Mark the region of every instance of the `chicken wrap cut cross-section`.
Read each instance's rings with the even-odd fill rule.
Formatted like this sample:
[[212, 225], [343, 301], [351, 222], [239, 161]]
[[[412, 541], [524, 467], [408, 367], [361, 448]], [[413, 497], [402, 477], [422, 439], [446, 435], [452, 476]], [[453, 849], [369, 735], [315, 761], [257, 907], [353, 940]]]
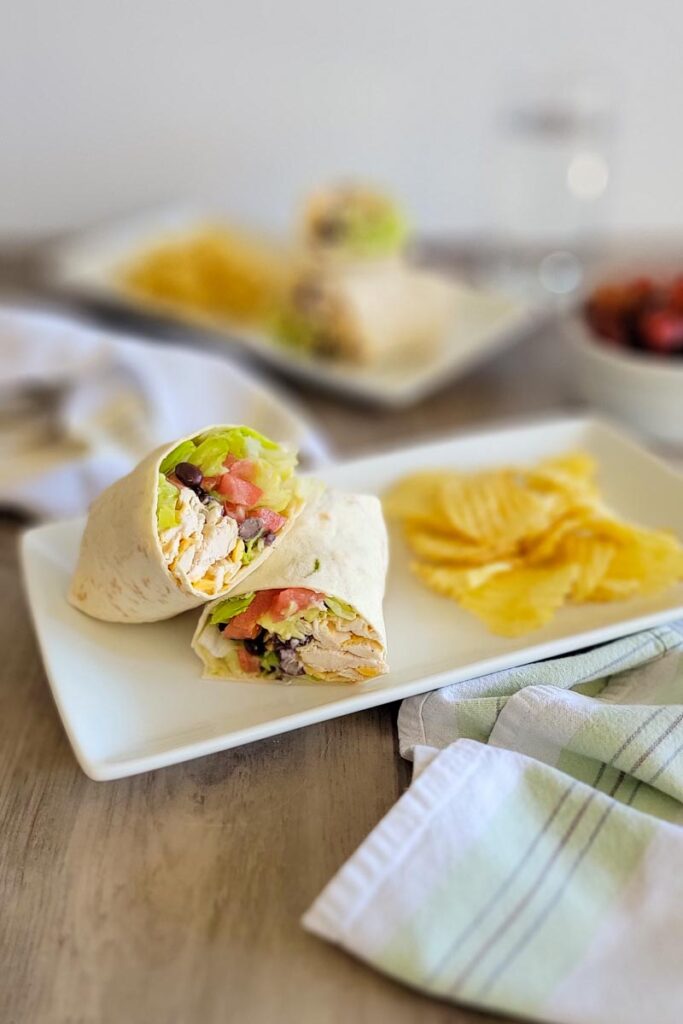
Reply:
[[155, 450], [129, 474], [104, 491], [91, 507], [69, 593], [69, 602], [89, 615], [107, 621], [139, 623], [169, 618], [228, 593], [278, 547], [304, 505], [303, 494], [295, 474], [296, 454], [249, 428], [248, 426], [215, 426]]
[[212, 602], [202, 613], [192, 644], [202, 662], [206, 678], [255, 678], [284, 681], [311, 681], [321, 683], [359, 683], [387, 672], [383, 601], [388, 560], [388, 541], [380, 503], [376, 497], [327, 490], [307, 505], [284, 545], [266, 563], [225, 599]]

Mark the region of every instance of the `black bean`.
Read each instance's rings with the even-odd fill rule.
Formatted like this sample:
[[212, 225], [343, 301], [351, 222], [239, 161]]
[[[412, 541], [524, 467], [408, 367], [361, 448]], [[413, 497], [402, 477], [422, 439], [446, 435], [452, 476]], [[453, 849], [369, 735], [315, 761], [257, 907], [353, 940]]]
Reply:
[[180, 462], [175, 468], [175, 474], [180, 482], [193, 489], [200, 486], [203, 481], [203, 475], [198, 466], [188, 462]]
[[263, 528], [263, 521], [257, 517], [247, 517], [239, 527], [238, 533], [240, 538], [246, 541], [256, 538], [261, 532]]
[[276, 537], [275, 533], [271, 531], [267, 531], [263, 536], [264, 545], [269, 547], [273, 543]]
[[265, 653], [264, 631], [262, 629], [256, 638], [248, 638], [244, 640], [244, 646], [248, 653], [252, 655], [260, 656]]

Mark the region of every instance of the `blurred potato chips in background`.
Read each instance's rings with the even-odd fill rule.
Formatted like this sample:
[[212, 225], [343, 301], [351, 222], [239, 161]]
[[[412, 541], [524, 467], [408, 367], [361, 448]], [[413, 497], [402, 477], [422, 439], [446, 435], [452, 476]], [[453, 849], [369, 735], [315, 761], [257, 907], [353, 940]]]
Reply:
[[259, 323], [266, 319], [281, 300], [289, 274], [288, 256], [283, 249], [259, 236], [224, 225], [208, 223], [194, 231], [166, 239], [142, 251], [140, 255], [120, 270], [121, 281], [133, 294], [170, 311], [180, 311], [204, 319], [250, 324]]
[[492, 632], [508, 637], [525, 634], [546, 624], [565, 602], [612, 601], [656, 593], [683, 579], [683, 547], [672, 534], [620, 522], [603, 503], [596, 482], [597, 465], [586, 453], [574, 452], [527, 469], [509, 467], [475, 474], [462, 474], [452, 470], [419, 472], [399, 480], [384, 497], [385, 514], [402, 525], [407, 543], [418, 559], [411, 568], [428, 587], [450, 598], [481, 619]]

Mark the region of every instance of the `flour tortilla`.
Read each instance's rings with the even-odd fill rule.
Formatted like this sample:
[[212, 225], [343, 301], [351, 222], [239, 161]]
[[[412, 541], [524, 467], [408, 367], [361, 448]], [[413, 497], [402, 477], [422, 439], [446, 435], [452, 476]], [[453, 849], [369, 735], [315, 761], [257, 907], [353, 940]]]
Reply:
[[[268, 562], [230, 591], [230, 597], [261, 590], [302, 587], [338, 598], [352, 606], [375, 631], [386, 656], [386, 632], [383, 614], [383, 602], [388, 561], [388, 539], [380, 501], [377, 497], [327, 490], [306, 505], [286, 542], [280, 545]], [[213, 601], [203, 609], [191, 646], [203, 662], [208, 674], [213, 660], [203, 648], [201, 636], [217, 601]], [[218, 674], [211, 669], [210, 674], [214, 678]]]
[[356, 356], [363, 363], [386, 360], [392, 356], [435, 349], [439, 346], [455, 316], [457, 308], [457, 290], [445, 277], [421, 270], [414, 269], [399, 261], [386, 261], [370, 269], [359, 266], [348, 267], [340, 274], [339, 293], [341, 302], [345, 304], [351, 326], [352, 336], [357, 347]]
[[328, 298], [330, 311], [327, 327], [345, 357], [362, 364], [380, 363], [399, 356], [403, 357], [438, 349], [457, 315], [460, 293], [456, 286], [444, 276], [412, 267], [397, 258], [373, 261], [341, 262], [327, 266], [310, 278]]
[[[219, 425], [199, 430], [158, 448], [148, 456], [129, 474], [106, 489], [91, 506], [83, 537], [78, 561], [69, 589], [68, 600], [76, 608], [95, 618], [113, 622], [140, 623], [164, 620], [208, 602], [213, 598], [196, 590], [188, 583], [177, 580], [166, 566], [159, 540], [156, 515], [159, 467], [165, 456], [183, 442], [211, 431], [231, 429], [233, 425]], [[250, 564], [241, 567], [219, 595], [224, 597], [277, 550], [304, 505], [303, 498], [297, 498], [285, 524], [270, 547], [266, 547]]]

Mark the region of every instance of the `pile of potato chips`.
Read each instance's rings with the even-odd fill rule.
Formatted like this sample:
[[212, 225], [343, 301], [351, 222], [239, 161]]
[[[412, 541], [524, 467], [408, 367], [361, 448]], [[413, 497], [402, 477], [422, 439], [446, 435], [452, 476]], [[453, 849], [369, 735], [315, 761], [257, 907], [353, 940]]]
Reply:
[[262, 324], [270, 316], [284, 289], [288, 274], [286, 254], [258, 237], [220, 225], [208, 224], [186, 234], [163, 241], [141, 253], [121, 271], [121, 283], [139, 298], [212, 320]]
[[595, 481], [597, 466], [589, 455], [578, 452], [543, 462], [533, 469], [506, 468], [470, 475], [448, 470], [421, 472], [401, 479], [384, 498], [386, 515], [402, 524], [407, 541], [418, 559], [411, 567], [423, 582], [479, 617], [493, 632], [506, 636], [522, 635], [547, 623], [565, 602], [604, 602], [657, 593], [683, 578], [683, 548], [675, 536], [663, 531], [646, 529], [619, 521], [602, 502]]

